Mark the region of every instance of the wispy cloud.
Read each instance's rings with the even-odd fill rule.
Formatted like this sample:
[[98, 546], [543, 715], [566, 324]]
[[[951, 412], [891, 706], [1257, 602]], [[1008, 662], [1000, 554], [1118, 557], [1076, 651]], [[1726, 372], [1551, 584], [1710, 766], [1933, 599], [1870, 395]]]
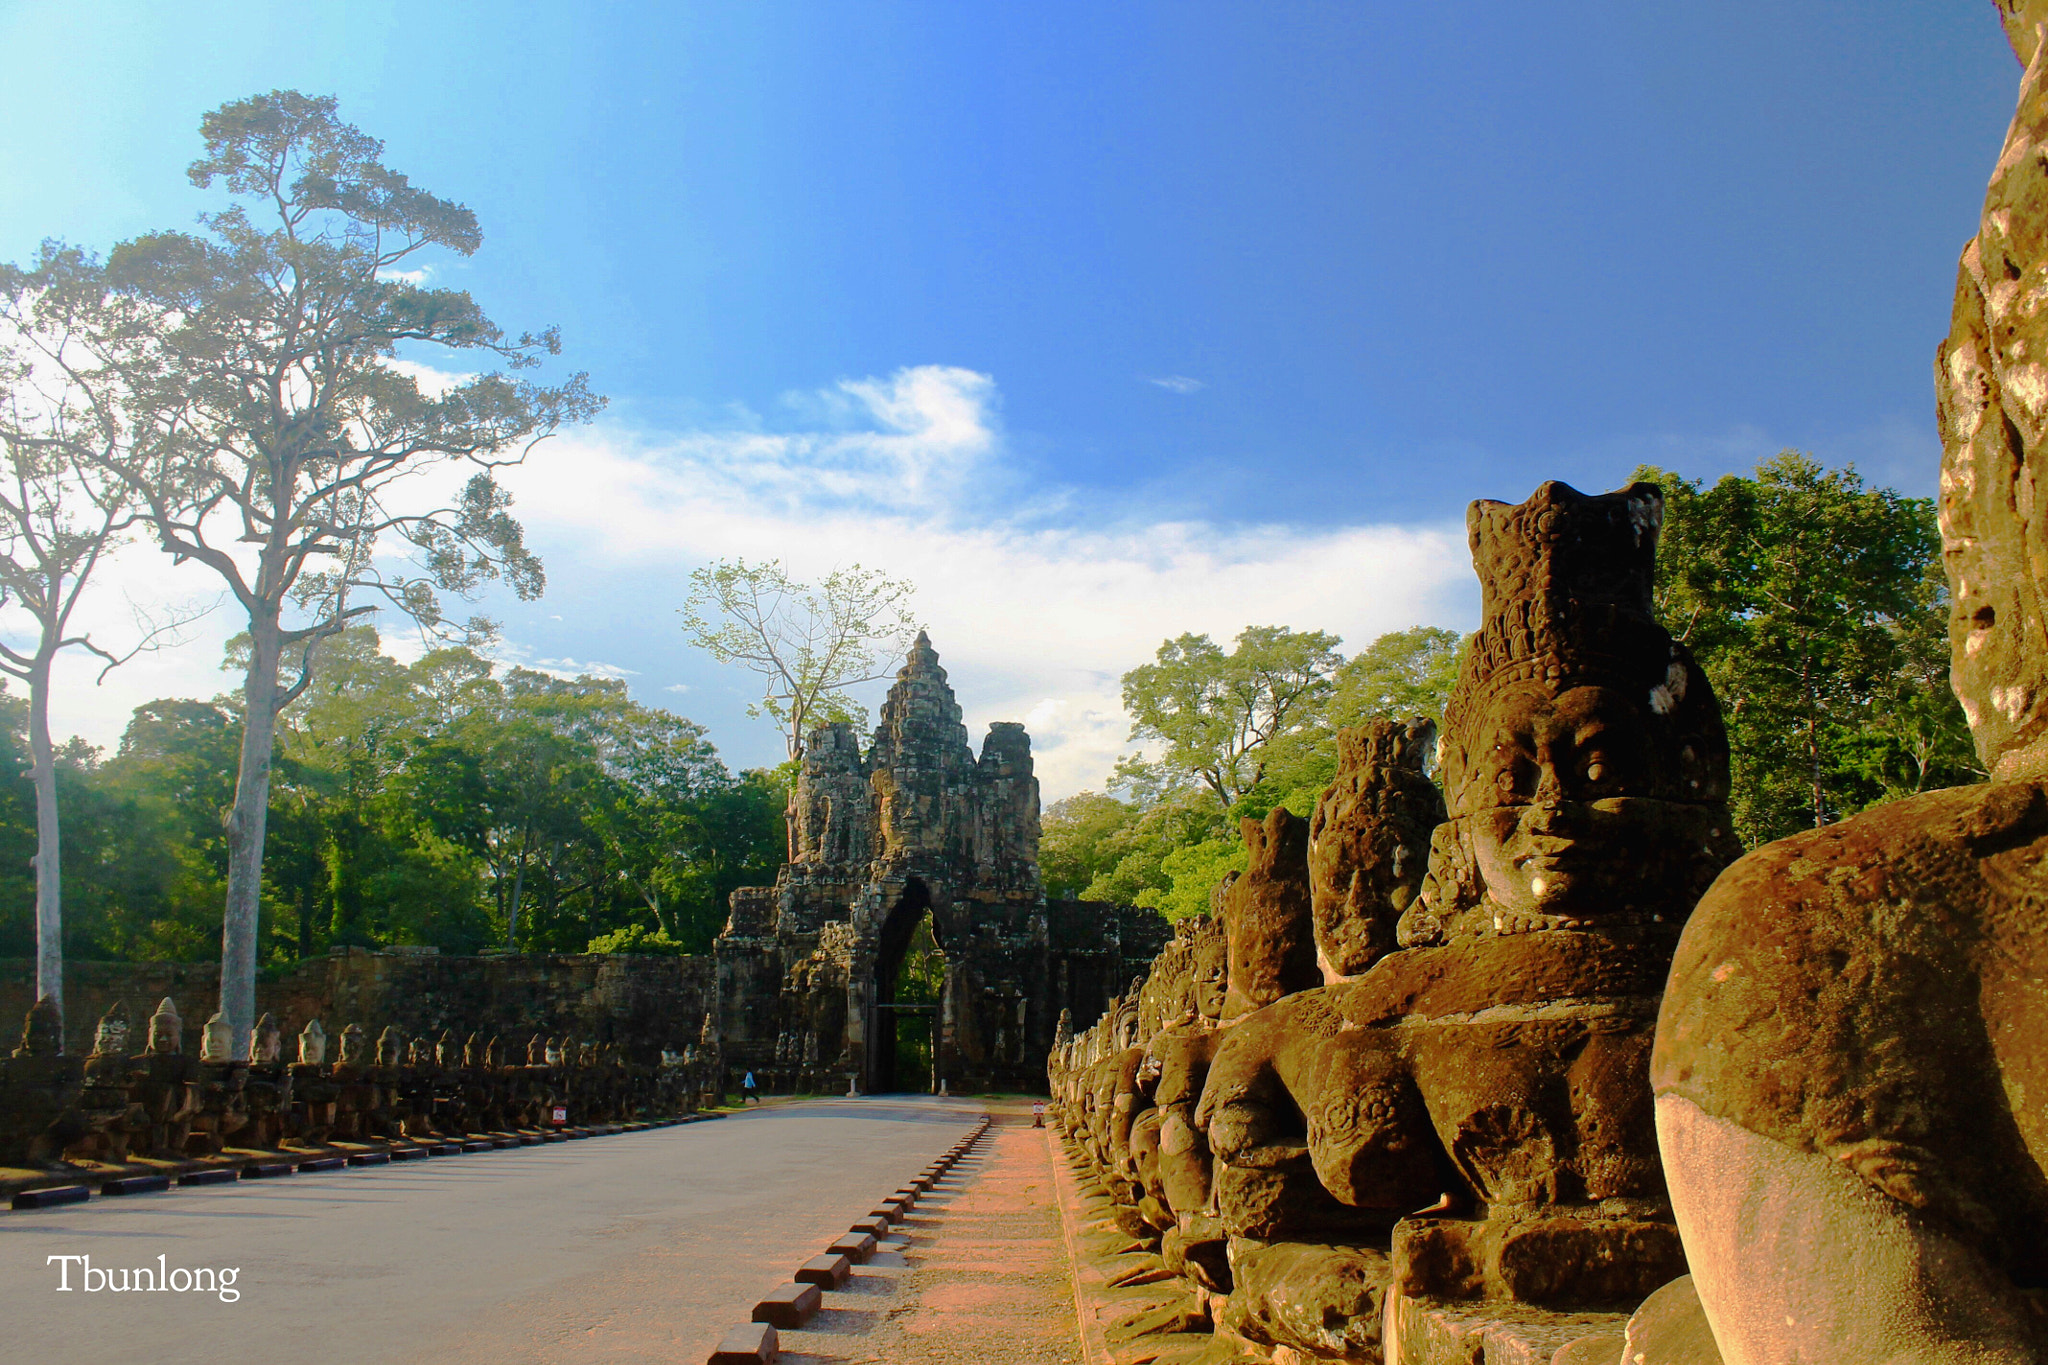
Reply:
[[1181, 375], [1170, 375], [1162, 377], [1148, 377], [1147, 382], [1175, 393], [1185, 395], [1192, 394], [1206, 387], [1204, 381]]
[[1193, 630], [1226, 640], [1251, 623], [1338, 630], [1355, 649], [1381, 633], [1420, 623], [1460, 624], [1470, 612], [1471, 576], [1462, 525], [1307, 527], [1285, 524], [1241, 525], [1150, 516], [1144, 506], [1115, 506], [1036, 486], [1023, 501], [991, 502], [985, 490], [1013, 482], [991, 377], [949, 367], [921, 367], [878, 380], [847, 382], [813, 396], [817, 412], [837, 407], [838, 431], [805, 433], [697, 432], [668, 437], [602, 431], [578, 433], [506, 476], [531, 539], [550, 558], [619, 585], [680, 580], [695, 566], [720, 557], [778, 558], [802, 578], [855, 562], [909, 579], [973, 727], [1002, 719], [1027, 721], [1048, 799], [1102, 782], [1127, 736], [1117, 679], [1171, 635]]
[[521, 666], [565, 680], [583, 677], [593, 677], [617, 681], [637, 676], [638, 670], [594, 660], [579, 661], [572, 657], [540, 658], [524, 662]]

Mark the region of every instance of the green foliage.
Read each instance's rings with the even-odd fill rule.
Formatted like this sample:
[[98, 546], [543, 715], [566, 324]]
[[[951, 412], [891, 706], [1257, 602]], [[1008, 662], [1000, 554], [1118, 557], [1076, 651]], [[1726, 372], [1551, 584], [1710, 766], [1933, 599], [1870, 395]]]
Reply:
[[1367, 719], [1405, 720], [1422, 715], [1440, 723], [1452, 688], [1456, 682], [1466, 642], [1457, 632], [1437, 627], [1419, 626], [1381, 636], [1342, 665], [1336, 674], [1335, 689], [1326, 714], [1332, 729], [1356, 725]]
[[840, 720], [865, 725], [865, 711], [844, 689], [890, 675], [918, 627], [906, 604], [914, 589], [911, 584], [856, 565], [833, 571], [814, 586], [791, 579], [778, 560], [754, 564], [738, 558], [695, 569], [683, 614], [690, 641], [723, 663], [736, 663], [762, 676], [763, 697], [749, 707], [749, 715], [771, 717], [782, 727], [790, 760], [801, 758], [810, 733], [819, 726]]
[[1213, 890], [1228, 872], [1244, 872], [1248, 866], [1248, 851], [1241, 839], [1213, 838], [1172, 850], [1160, 862], [1168, 883], [1164, 888], [1147, 888], [1135, 903], [1158, 910], [1163, 917], [1172, 922], [1209, 912]]
[[689, 945], [670, 938], [665, 931], [658, 929], [651, 931], [641, 924], [635, 923], [592, 939], [584, 950], [590, 954], [629, 954], [675, 956], [688, 955], [691, 951]]
[[1733, 809], [1738, 833], [1752, 845], [1832, 821], [1899, 795], [1972, 781], [1979, 776], [1962, 712], [1947, 687], [1947, 589], [1939, 568], [1939, 538], [1933, 502], [1866, 486], [1852, 467], [1827, 471], [1799, 451], [1787, 451], [1758, 465], [1753, 477], [1728, 475], [1709, 488], [1646, 465], [1633, 476], [1663, 485], [1667, 504], [1655, 589], [1660, 619], [1698, 655], [1721, 701], [1732, 749]]
[[[283, 714], [274, 750], [260, 924], [261, 961], [277, 964], [342, 945], [424, 944], [457, 954], [504, 943], [517, 905], [517, 946], [527, 951], [704, 952], [723, 923], [730, 890], [771, 880], [783, 856], [785, 788], [773, 773], [729, 774], [695, 723], [631, 701], [621, 683], [595, 678], [564, 680], [516, 668], [498, 678], [488, 661], [461, 647], [437, 650], [406, 666], [383, 653], [374, 630], [358, 625], [323, 643], [311, 684]], [[200, 960], [218, 954], [227, 853], [223, 816], [233, 799], [240, 726], [236, 699], [154, 702], [138, 708], [117, 752], [103, 761], [82, 745], [65, 750], [58, 768], [66, 805], [67, 954], [86, 959]], [[20, 742], [22, 703], [0, 692], [0, 951], [26, 952], [34, 935], [26, 854], [6, 862], [14, 840], [35, 836]]]
[[1297, 632], [1285, 627], [1246, 627], [1228, 655], [1206, 635], [1185, 634], [1162, 643], [1152, 663], [1136, 667], [1121, 678], [1124, 709], [1134, 718], [1131, 738], [1164, 745], [1158, 758], [1132, 757], [1119, 761], [1114, 782], [1147, 802], [1192, 787], [1207, 789], [1224, 811], [1267, 778], [1276, 755], [1284, 756], [1292, 738], [1314, 730], [1334, 689], [1338, 637], [1320, 631]]

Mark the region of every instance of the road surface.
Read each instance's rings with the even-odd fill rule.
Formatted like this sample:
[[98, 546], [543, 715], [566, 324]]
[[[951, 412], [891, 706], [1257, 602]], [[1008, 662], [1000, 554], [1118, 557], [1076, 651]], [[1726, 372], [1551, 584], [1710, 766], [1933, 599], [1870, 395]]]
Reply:
[[[268, 1359], [301, 1363], [702, 1361], [724, 1330], [747, 1319], [752, 1303], [950, 1145], [982, 1111], [970, 1101], [884, 1097], [775, 1105], [709, 1122], [553, 1145], [121, 1198], [45, 1210], [0, 1213], [0, 1302], [8, 1306], [0, 1357], [23, 1361], [130, 1360], [162, 1365]], [[154, 1269], [235, 1272], [231, 1291], [86, 1289], [83, 1260], [49, 1262], [51, 1256], [89, 1257], [92, 1270]]]

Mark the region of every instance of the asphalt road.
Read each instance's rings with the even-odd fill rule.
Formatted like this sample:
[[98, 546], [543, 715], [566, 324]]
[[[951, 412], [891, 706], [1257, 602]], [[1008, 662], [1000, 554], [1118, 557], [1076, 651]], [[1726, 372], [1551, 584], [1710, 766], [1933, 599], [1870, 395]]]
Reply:
[[[288, 1360], [300, 1365], [346, 1362], [702, 1361], [723, 1331], [747, 1319], [752, 1303], [953, 1142], [982, 1111], [970, 1101], [887, 1097], [770, 1106], [716, 1121], [546, 1146], [122, 1198], [46, 1210], [0, 1213], [0, 1359], [44, 1362]], [[91, 1268], [234, 1269], [235, 1302], [205, 1291], [86, 1291], [83, 1262], [48, 1262], [50, 1256], [89, 1256]]]

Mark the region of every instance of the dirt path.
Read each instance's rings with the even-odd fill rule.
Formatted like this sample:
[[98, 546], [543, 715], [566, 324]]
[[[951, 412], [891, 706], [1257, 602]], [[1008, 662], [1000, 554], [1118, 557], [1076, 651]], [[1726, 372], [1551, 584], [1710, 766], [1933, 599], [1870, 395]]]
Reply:
[[1043, 1131], [1004, 1124], [992, 1129], [981, 1148], [925, 1197], [891, 1243], [895, 1250], [858, 1271], [846, 1291], [826, 1295], [826, 1306], [807, 1330], [782, 1333], [783, 1360], [791, 1365], [832, 1362], [836, 1365], [986, 1365], [1080, 1365], [1072, 1279], [1053, 1186], [1054, 1173]]

